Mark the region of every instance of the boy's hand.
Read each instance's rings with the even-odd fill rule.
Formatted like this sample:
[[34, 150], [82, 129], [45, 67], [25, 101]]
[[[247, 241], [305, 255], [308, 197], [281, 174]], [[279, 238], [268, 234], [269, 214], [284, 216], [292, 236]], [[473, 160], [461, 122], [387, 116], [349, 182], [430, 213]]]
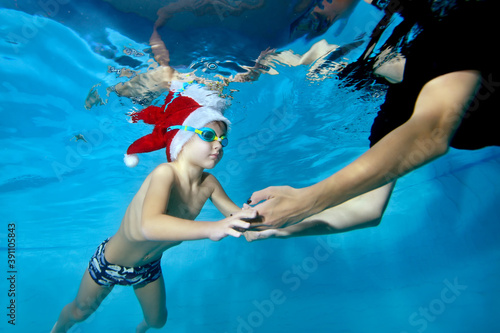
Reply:
[[217, 222], [213, 222], [214, 227], [211, 234], [209, 238], [214, 241], [218, 241], [227, 236], [239, 237], [242, 233], [242, 232], [250, 227], [250, 223], [244, 221], [253, 219], [257, 216], [257, 212], [252, 209], [246, 209], [233, 214], [230, 216], [222, 220]]
[[256, 212], [256, 216], [250, 219], [246, 219], [244, 220], [251, 223], [251, 224], [247, 231], [249, 230], [256, 231], [260, 231], [264, 230], [269, 229], [269, 226], [265, 225], [263, 222], [262, 216], [259, 216], [258, 211], [249, 205], [248, 204], [244, 204], [242, 210], [252, 210]]

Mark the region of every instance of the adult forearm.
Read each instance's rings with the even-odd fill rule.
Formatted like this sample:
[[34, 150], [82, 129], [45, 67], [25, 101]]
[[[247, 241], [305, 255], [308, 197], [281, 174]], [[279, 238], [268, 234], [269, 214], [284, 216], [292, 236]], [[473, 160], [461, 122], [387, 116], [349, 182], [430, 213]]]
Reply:
[[284, 238], [314, 235], [319, 235], [336, 233], [340, 233], [357, 229], [376, 226], [380, 223], [395, 184], [391, 183], [374, 190], [363, 194], [338, 205], [325, 210], [317, 214], [307, 218], [300, 222], [282, 229], [282, 232], [275, 234], [279, 238]]
[[323, 181], [312, 186], [308, 189], [317, 199], [314, 206], [314, 210], [319, 211], [335, 206], [355, 197], [391, 182], [417, 168], [446, 153], [448, 146], [448, 137], [438, 128], [422, 130], [418, 119], [406, 123], [389, 134], [355, 161], [338, 172]]
[[416, 102], [412, 117], [405, 123], [388, 134], [358, 159], [351, 164], [327, 179], [309, 188], [311, 192], [317, 194], [314, 209], [318, 211], [337, 205], [358, 195], [374, 189], [392, 181], [446, 153], [449, 147], [449, 143], [455, 131], [461, 122], [464, 112], [471, 101], [480, 82], [480, 74], [476, 71], [460, 71], [446, 74], [429, 81], [422, 89]]
[[344, 230], [332, 228], [329, 224], [323, 221], [310, 221], [302, 221], [298, 223], [284, 228], [276, 229], [274, 236], [276, 238], [287, 238], [308, 236], [325, 235], [335, 233], [343, 232]]
[[330, 177], [314, 185], [299, 190], [285, 186], [268, 188], [252, 194], [251, 203], [257, 203], [266, 200], [255, 207], [267, 225], [275, 227], [289, 226], [313, 215], [386, 184], [446, 153], [450, 140], [461, 121], [465, 111], [480, 81], [479, 71], [459, 71], [440, 76], [426, 83], [420, 93], [411, 117], [408, 121], [391, 132], [355, 161]]

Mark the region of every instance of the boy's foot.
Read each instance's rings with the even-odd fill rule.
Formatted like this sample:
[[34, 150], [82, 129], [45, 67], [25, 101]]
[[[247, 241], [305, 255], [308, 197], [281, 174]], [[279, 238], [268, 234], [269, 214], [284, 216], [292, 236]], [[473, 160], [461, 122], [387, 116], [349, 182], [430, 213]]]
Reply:
[[136, 329], [136, 333], [142, 333], [146, 332], [149, 328], [149, 327], [145, 321], [144, 319], [137, 327]]

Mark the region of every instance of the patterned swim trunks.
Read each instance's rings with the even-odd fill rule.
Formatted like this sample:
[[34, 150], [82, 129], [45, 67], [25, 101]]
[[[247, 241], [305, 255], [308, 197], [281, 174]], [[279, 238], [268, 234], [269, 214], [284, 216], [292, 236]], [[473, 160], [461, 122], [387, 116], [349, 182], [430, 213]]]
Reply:
[[162, 275], [161, 266], [161, 259], [154, 261], [143, 266], [133, 267], [126, 267], [109, 263], [106, 259], [104, 255], [106, 243], [110, 240], [106, 239], [103, 243], [100, 244], [95, 253], [90, 260], [88, 270], [93, 280], [98, 284], [102, 286], [113, 286], [117, 284], [126, 286], [145, 285], [158, 279]]

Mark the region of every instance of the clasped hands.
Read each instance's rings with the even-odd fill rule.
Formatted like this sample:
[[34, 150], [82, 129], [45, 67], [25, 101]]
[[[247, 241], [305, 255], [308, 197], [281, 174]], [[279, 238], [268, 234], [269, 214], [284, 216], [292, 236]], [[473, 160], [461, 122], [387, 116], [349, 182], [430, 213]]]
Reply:
[[251, 209], [257, 211], [256, 218], [245, 220], [251, 223], [250, 227], [244, 232], [245, 238], [249, 241], [271, 237], [277, 233], [279, 228], [283, 228], [298, 222], [310, 215], [310, 210], [312, 203], [312, 199], [305, 189], [298, 189], [287, 186], [273, 186], [253, 193], [243, 208], [243, 210]]

